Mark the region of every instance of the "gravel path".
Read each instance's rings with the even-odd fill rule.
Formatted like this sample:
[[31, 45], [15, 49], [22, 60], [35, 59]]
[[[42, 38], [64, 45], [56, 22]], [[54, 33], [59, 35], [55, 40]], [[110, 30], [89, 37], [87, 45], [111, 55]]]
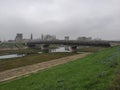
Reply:
[[17, 77], [24, 76], [22, 75], [27, 75], [31, 73], [34, 73], [40, 70], [46, 69], [57, 65], [62, 64], [75, 60], [79, 58], [82, 58], [91, 53], [80, 53], [82, 54], [72, 55], [74, 56], [69, 56], [57, 59], [49, 61], [36, 64], [26, 66], [22, 67], [9, 70], [8, 70], [1, 72], [0, 73], [0, 82], [8, 80], [13, 79]]

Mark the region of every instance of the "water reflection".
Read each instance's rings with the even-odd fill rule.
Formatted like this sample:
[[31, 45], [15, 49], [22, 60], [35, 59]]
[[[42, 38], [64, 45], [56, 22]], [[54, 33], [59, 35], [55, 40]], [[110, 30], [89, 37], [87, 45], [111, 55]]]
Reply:
[[70, 50], [66, 49], [64, 48], [66, 47], [60, 47], [56, 49], [51, 49], [50, 52], [72, 52]]

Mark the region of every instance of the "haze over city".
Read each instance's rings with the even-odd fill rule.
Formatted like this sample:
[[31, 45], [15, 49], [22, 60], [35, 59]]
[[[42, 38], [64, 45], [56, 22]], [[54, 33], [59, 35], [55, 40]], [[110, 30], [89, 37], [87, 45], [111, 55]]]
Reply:
[[0, 40], [3, 40], [14, 39], [16, 35], [16, 33], [23, 33], [25, 38], [29, 38], [31, 33], [33, 34], [34, 38], [40, 38], [42, 33], [43, 34], [48, 34], [55, 35], [59, 38], [63, 39], [65, 35], [70, 36], [71, 39], [75, 39], [80, 36], [84, 36], [96, 38], [101, 38], [107, 40], [120, 40], [120, 34], [119, 36], [120, 30], [120, 0], [0, 0]]

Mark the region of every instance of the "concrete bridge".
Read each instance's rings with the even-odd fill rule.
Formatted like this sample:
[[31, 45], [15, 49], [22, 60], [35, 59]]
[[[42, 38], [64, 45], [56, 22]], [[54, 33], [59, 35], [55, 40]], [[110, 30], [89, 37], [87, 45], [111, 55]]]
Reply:
[[33, 40], [35, 41], [30, 41], [27, 43], [28, 47], [33, 47], [37, 44], [45, 44], [49, 45], [52, 44], [65, 45], [70, 45], [83, 46], [97, 46], [106, 47], [110, 47], [110, 46], [109, 42], [105, 41], [85, 41], [71, 40], [52, 40], [48, 41], [44, 40]]
[[53, 40], [49, 41], [43, 40], [32, 40], [34, 41], [30, 41], [27, 43], [28, 47], [33, 48], [37, 47], [35, 46], [37, 45], [41, 45], [41, 47], [44, 51], [45, 50], [49, 49], [49, 45], [54, 44], [61, 45], [65, 45], [70, 46], [71, 50], [74, 51], [76, 50], [78, 46], [95, 46], [106, 47], [110, 47], [110, 46], [109, 42], [105, 41], [85, 41], [71, 40]]

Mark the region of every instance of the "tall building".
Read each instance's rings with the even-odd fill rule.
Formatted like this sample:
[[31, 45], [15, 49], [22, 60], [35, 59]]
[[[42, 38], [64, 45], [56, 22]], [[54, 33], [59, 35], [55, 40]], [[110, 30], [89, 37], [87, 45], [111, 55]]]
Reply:
[[33, 35], [31, 34], [30, 40], [33, 40]]
[[42, 33], [41, 38], [41, 40], [44, 40], [44, 35]]
[[18, 32], [15, 38], [15, 41], [18, 42], [22, 42], [23, 40], [23, 34], [19, 33]]
[[69, 40], [69, 36], [65, 36], [65, 40]]

